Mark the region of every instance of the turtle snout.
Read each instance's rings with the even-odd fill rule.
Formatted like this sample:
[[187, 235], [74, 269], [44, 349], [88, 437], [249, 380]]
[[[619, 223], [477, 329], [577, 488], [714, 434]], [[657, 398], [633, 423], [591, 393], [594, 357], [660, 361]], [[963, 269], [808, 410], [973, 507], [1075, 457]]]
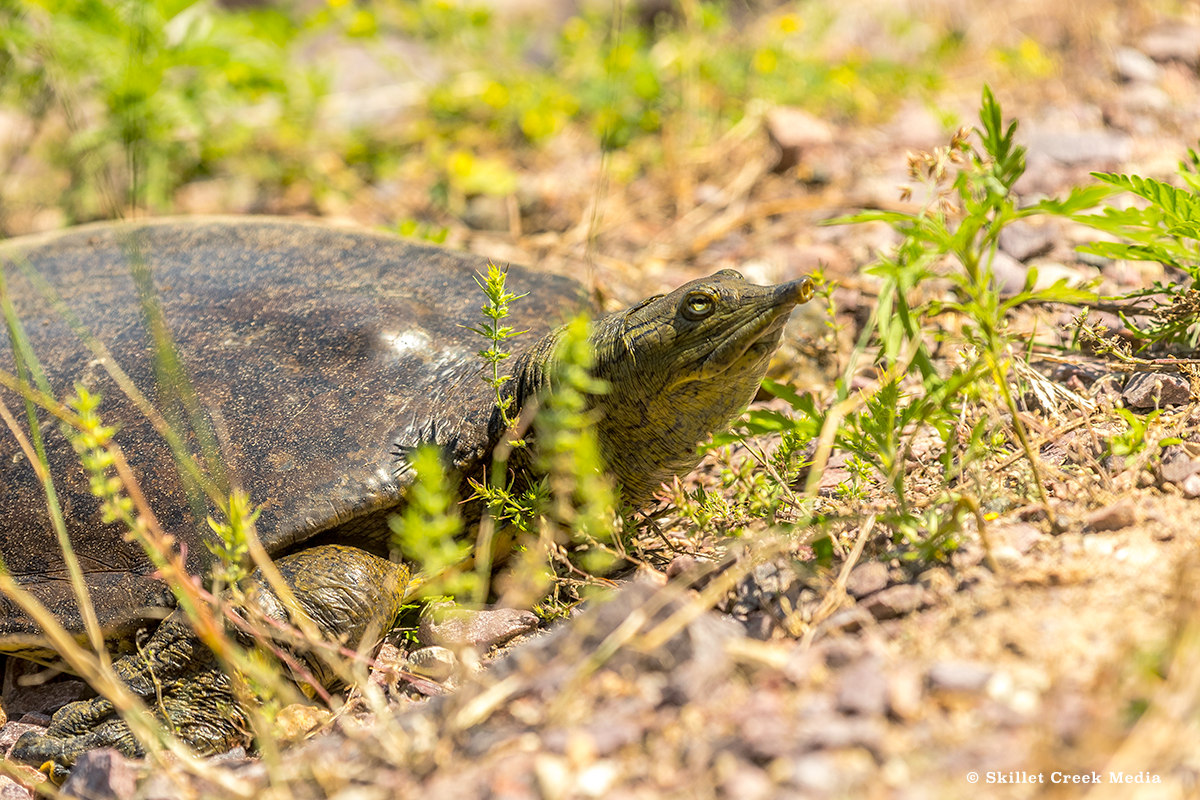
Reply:
[[814, 286], [811, 278], [805, 277], [790, 282], [777, 285], [774, 292], [776, 305], [795, 305], [804, 304], [814, 296]]

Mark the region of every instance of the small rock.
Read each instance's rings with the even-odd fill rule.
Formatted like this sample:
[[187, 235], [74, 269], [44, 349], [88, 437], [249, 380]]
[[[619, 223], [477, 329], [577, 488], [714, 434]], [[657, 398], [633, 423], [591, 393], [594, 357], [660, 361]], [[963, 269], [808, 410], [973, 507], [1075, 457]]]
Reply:
[[870, 596], [863, 601], [864, 607], [878, 620], [885, 620], [899, 617], [917, 610], [925, 604], [925, 590], [920, 586], [909, 584], [900, 584], [883, 590]]
[[370, 679], [372, 683], [383, 686], [389, 686], [395, 682], [397, 676], [403, 669], [405, 662], [405, 653], [390, 642], [385, 641], [380, 647], [373, 660], [374, 664], [371, 670]]
[[677, 577], [695, 566], [697, 560], [693, 557], [685, 554], [677, 556], [671, 561], [666, 570], [666, 575], [669, 580]]
[[[32, 800], [34, 796], [33, 791], [17, 782], [8, 776], [0, 776], [0, 800]], [[24, 767], [23, 769], [34, 771], [29, 767]], [[9, 765], [10, 768], [16, 765]]]
[[1191, 401], [1191, 391], [1189, 382], [1181, 376], [1161, 373], [1137, 373], [1130, 378], [1121, 396], [1127, 407], [1135, 409], [1145, 409], [1160, 408], [1171, 405], [1184, 405]]
[[1179, 484], [1200, 471], [1200, 461], [1189, 457], [1184, 453], [1177, 451], [1171, 454], [1164, 453], [1163, 460], [1159, 468], [1159, 477], [1162, 482], [1167, 483]]
[[477, 195], [468, 201], [462, 215], [463, 222], [469, 227], [476, 230], [493, 231], [509, 231], [509, 216], [507, 200], [503, 197], [492, 195]]
[[96, 693], [82, 681], [62, 675], [58, 671], [12, 656], [6, 660], [1, 701], [9, 718], [19, 718], [28, 713], [51, 714], [69, 703], [94, 697]]
[[1036, 226], [1024, 221], [1016, 221], [1004, 227], [1000, 233], [998, 243], [1001, 251], [1022, 262], [1034, 257], [1044, 255], [1054, 247], [1056, 232], [1051, 225]]
[[868, 562], [856, 565], [851, 572], [846, 583], [846, 592], [857, 600], [885, 588], [888, 583], [888, 569], [882, 562]]
[[274, 721], [274, 734], [277, 742], [286, 745], [294, 744], [303, 740], [311, 733], [330, 720], [333, 715], [326, 709], [300, 703], [293, 703], [280, 710], [276, 715]]
[[752, 639], [760, 641], [770, 641], [776, 627], [774, 619], [765, 612], [758, 611], [749, 613], [743, 621], [747, 636]]
[[999, 565], [1006, 567], [1014, 567], [1020, 564], [1022, 560], [1022, 554], [1012, 547], [1008, 545], [1000, 545], [993, 548], [992, 552], [992, 556]]
[[862, 629], [871, 618], [862, 608], [856, 607], [838, 611], [826, 620], [822, 628], [828, 631], [840, 631], [846, 633], [854, 633]]
[[1067, 131], [1034, 130], [1028, 136], [1028, 150], [1031, 155], [1044, 155], [1063, 165], [1115, 165], [1124, 162], [1129, 158], [1132, 148], [1132, 139], [1128, 135], [1107, 130]]
[[545, 753], [541, 753], [536, 756], [534, 763], [534, 773], [541, 796], [547, 800], [566, 800], [572, 787], [572, 771], [569, 762], [565, 757]]
[[994, 284], [1001, 293], [1007, 295], [1015, 295], [1024, 289], [1028, 269], [1026, 265], [1004, 251], [997, 251], [992, 260], [992, 270]]
[[766, 114], [766, 128], [771, 140], [780, 150], [780, 160], [775, 167], [775, 172], [783, 172], [799, 164], [805, 150], [822, 145], [830, 144], [833, 140], [833, 130], [829, 124], [801, 109], [790, 107], [776, 107]]
[[584, 797], [593, 798], [609, 797], [611, 789], [619, 777], [621, 770], [614, 761], [608, 760], [595, 763], [581, 770], [575, 780], [575, 790]]
[[458, 667], [458, 660], [453, 651], [441, 646], [428, 646], [409, 653], [407, 659], [409, 671], [415, 674], [437, 682], [443, 682], [447, 680], [454, 674]]
[[1114, 53], [1114, 67], [1119, 79], [1130, 82], [1154, 82], [1159, 78], [1160, 69], [1153, 59], [1136, 49], [1129, 47], [1119, 47]]
[[1183, 496], [1188, 499], [1194, 499], [1200, 496], [1200, 474], [1193, 473], [1182, 482], [1181, 487]]
[[927, 681], [930, 688], [935, 691], [967, 693], [978, 693], [984, 691], [993, 672], [990, 668], [976, 663], [957, 661], [943, 661], [932, 665], [927, 674]]
[[1155, 62], [1179, 61], [1194, 67], [1200, 65], [1200, 29], [1189, 25], [1174, 24], [1169, 27], [1160, 28], [1143, 36], [1139, 43], [1139, 49]]
[[1001, 526], [991, 529], [990, 534], [994, 544], [1009, 546], [1022, 555], [1028, 553], [1036, 543], [1046, 537], [1039, 529], [1028, 523], [1013, 523], [1015, 524]]
[[530, 611], [507, 608], [476, 610], [442, 606], [434, 606], [422, 615], [417, 633], [418, 639], [423, 645], [437, 645], [453, 648], [474, 647], [485, 651], [494, 646], [505, 643], [518, 635], [536, 629], [539, 619]]
[[1133, 525], [1137, 519], [1133, 502], [1128, 498], [1092, 512], [1084, 518], [1085, 525], [1095, 531], [1109, 531], [1118, 530]]
[[823, 753], [814, 753], [800, 756], [790, 761], [790, 783], [804, 790], [812, 792], [820, 796], [833, 794], [839, 787], [841, 779], [833, 760]]
[[722, 787], [725, 797], [749, 800], [765, 800], [773, 795], [774, 785], [767, 773], [761, 767], [739, 760], [736, 765], [722, 781]]
[[879, 659], [874, 657], [865, 657], [841, 673], [837, 695], [837, 707], [841, 712], [865, 716], [880, 716], [887, 710], [888, 685]]
[[916, 720], [922, 713], [923, 687], [920, 674], [914, 668], [900, 667], [887, 674], [887, 697], [888, 709], [891, 715], [901, 720]]
[[885, 127], [884, 132], [892, 146], [898, 149], [910, 148], [930, 151], [934, 148], [945, 144], [951, 138], [942, 120], [923, 104], [908, 101], [895, 113]]
[[61, 789], [62, 795], [83, 800], [126, 800], [133, 797], [136, 786], [136, 770], [134, 762], [109, 747], [85, 752], [77, 759]]

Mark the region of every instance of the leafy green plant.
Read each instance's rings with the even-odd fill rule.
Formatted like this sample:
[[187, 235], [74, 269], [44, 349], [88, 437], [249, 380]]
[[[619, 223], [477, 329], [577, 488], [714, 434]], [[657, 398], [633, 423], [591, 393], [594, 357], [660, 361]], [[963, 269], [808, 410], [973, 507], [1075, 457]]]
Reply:
[[[1103, 184], [1147, 201], [1144, 206], [1131, 205], [1125, 208], [1106, 207], [1101, 214], [1075, 215], [1076, 219], [1116, 237], [1122, 241], [1097, 241], [1081, 247], [1081, 251], [1113, 259], [1156, 262], [1185, 276], [1185, 281], [1156, 281], [1153, 286], [1118, 297], [1104, 298], [1120, 316], [1125, 325], [1142, 341], [1142, 347], [1195, 349], [1200, 341], [1200, 226], [1200, 160], [1195, 151], [1189, 149], [1189, 157], [1180, 163], [1179, 174], [1186, 187], [1181, 188], [1149, 178], [1107, 173], [1091, 173]], [[1135, 317], [1143, 314], [1149, 321], [1140, 323]]]
[[[987, 86], [983, 92], [976, 146], [965, 128], [954, 136], [949, 146], [909, 157], [909, 173], [927, 192], [918, 211], [869, 211], [835, 220], [831, 224], [885, 222], [902, 235], [899, 245], [866, 270], [880, 280], [878, 301], [830, 408], [818, 408], [813, 399], [767, 381], [766, 388], [791, 403], [796, 418], [770, 411], [752, 410], [739, 433], [784, 432], [774, 468], [782, 475], [795, 475], [805, 460], [824, 461], [811, 455], [839, 448], [877, 475], [897, 502], [891, 522], [903, 539], [952, 546], [952, 533], [975, 501], [963, 501], [964, 486], [954, 487], [970, 463], [991, 451], [992, 436], [986, 415], [964, 428], [968, 408], [986, 397], [985, 387], [995, 387], [999, 403], [1010, 415], [1012, 436], [1036, 471], [1036, 460], [1010, 385], [1013, 359], [1021, 357], [1007, 331], [1009, 315], [1021, 306], [1051, 302], [1078, 303], [1095, 298], [1092, 293], [1059, 282], [1049, 287], [1037, 287], [1037, 269], [1031, 269], [1021, 290], [1007, 296], [997, 284], [992, 268], [1001, 230], [1013, 222], [1040, 214], [1073, 215], [1093, 206], [1109, 192], [1106, 187], [1075, 188], [1067, 198], [1021, 206], [1011, 189], [1025, 168], [1024, 148], [1015, 143], [1016, 122], [1005, 124], [1000, 106]], [[919, 507], [913, 507], [906, 488], [912, 441], [923, 432], [933, 432], [942, 443], [941, 492], [923, 497]], [[960, 322], [959, 354], [947, 362], [936, 358], [931, 335], [937, 316], [952, 313]], [[847, 389], [863, 355], [874, 353], [878, 388], [855, 395]], [[1049, 514], [1045, 491], [1035, 473], [1034, 486]], [[815, 492], [816, 478], [810, 474], [807, 491]], [[930, 510], [945, 505], [949, 516]], [[949, 342], [939, 342], [943, 354]]]
[[475, 590], [476, 574], [463, 568], [471, 552], [471, 543], [457, 538], [463, 526], [456, 507], [456, 494], [443, 466], [439, 448], [427, 444], [409, 455], [407, 460], [415, 475], [415, 479], [408, 491], [408, 501], [402, 513], [388, 518], [393, 535], [393, 549], [407, 561], [421, 567], [424, 584], [421, 590], [422, 596], [469, 595]]
[[508, 413], [514, 399], [503, 391], [503, 385], [511, 379], [511, 375], [501, 375], [500, 364], [511, 356], [504, 346], [505, 341], [521, 335], [526, 331], [515, 331], [512, 326], [501, 324], [509, 315], [509, 305], [525, 296], [506, 291], [506, 271], [489, 260], [487, 266], [488, 272], [482, 281], [477, 275], [475, 281], [484, 293], [487, 301], [482, 308], [484, 320], [480, 326], [468, 328], [488, 340], [489, 346], [477, 354], [490, 368], [491, 375], [483, 380], [494, 389], [497, 406], [506, 427], [512, 429], [517, 420]]

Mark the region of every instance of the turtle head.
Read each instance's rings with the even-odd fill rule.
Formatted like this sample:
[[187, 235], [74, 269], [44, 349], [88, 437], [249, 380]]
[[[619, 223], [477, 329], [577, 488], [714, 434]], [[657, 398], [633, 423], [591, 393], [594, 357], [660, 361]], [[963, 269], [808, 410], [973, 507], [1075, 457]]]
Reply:
[[626, 498], [635, 503], [648, 500], [662, 481], [687, 472], [698, 463], [697, 446], [708, 434], [723, 429], [754, 396], [780, 339], [791, 309], [813, 296], [813, 285], [807, 278], [773, 286], [754, 286], [734, 270], [725, 270], [686, 284], [669, 294], [652, 297], [633, 307], [598, 322], [592, 336], [597, 358], [596, 375], [608, 381], [611, 390], [594, 401], [602, 413], [599, 425], [601, 446], [609, 466], [621, 484]]

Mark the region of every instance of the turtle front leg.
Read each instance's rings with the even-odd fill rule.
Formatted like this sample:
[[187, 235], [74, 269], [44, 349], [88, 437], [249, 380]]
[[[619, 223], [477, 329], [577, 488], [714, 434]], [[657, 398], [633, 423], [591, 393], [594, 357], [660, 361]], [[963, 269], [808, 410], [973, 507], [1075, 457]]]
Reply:
[[[249, 719], [234, 690], [234, 682], [214, 655], [191, 630], [182, 612], [176, 611], [162, 623], [141, 652], [117, 659], [113, 666], [119, 678], [153, 710], [160, 723], [200, 755], [220, 753], [251, 742]], [[408, 585], [408, 569], [351, 547], [332, 545], [310, 548], [275, 562], [297, 599], [325, 637], [356, 649], [366, 636], [380, 636], [390, 628], [399, 613]], [[109, 700], [98, 698], [69, 704], [58, 711], [44, 733], [28, 732], [19, 738], [9, 758], [36, 766], [50, 765], [55, 777], [63, 777], [79, 755], [94, 748], [111, 747], [133, 758], [145, 753]], [[250, 597], [264, 614], [279, 619], [287, 618], [282, 603], [257, 571], [251, 577]], [[329, 686], [337, 679], [321, 658], [305, 656], [306, 665], [321, 684]]]

